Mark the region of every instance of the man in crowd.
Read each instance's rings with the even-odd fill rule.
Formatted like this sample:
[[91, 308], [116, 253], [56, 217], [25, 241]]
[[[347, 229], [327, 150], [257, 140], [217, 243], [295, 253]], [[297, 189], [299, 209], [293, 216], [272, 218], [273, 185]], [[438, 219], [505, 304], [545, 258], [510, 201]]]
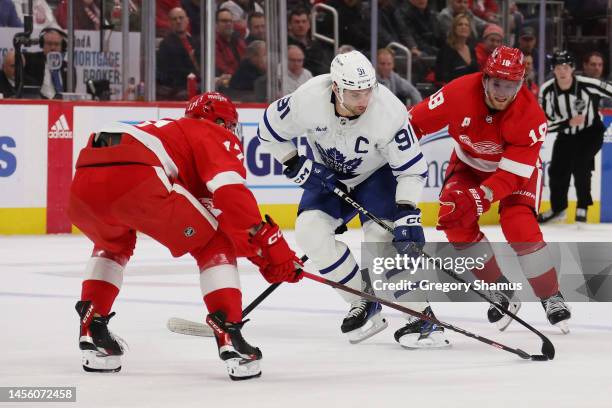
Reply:
[[390, 89], [392, 93], [408, 107], [416, 104], [422, 100], [422, 98], [419, 92], [411, 83], [394, 72], [394, 54], [392, 50], [388, 48], [383, 48], [378, 50], [377, 55], [377, 63], [376, 72], [378, 82]]
[[161, 41], [157, 57], [157, 98], [164, 100], [187, 100], [187, 76], [191, 73], [197, 74], [199, 71], [195, 43], [192, 37], [187, 31], [189, 20], [185, 12], [182, 8], [178, 7], [170, 10], [168, 18], [170, 22], [170, 30], [166, 37]]

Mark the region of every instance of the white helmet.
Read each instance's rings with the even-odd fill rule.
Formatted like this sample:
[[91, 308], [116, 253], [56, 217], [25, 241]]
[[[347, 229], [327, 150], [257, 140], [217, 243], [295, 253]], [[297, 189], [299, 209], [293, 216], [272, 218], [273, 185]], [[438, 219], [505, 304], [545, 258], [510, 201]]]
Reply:
[[345, 89], [352, 90], [356, 90], [372, 88], [377, 84], [376, 73], [374, 68], [371, 63], [363, 54], [358, 51], [351, 51], [346, 53], [336, 55], [331, 64], [330, 70], [332, 82], [337, 86], [339, 97], [339, 102], [343, 104], [343, 92]]

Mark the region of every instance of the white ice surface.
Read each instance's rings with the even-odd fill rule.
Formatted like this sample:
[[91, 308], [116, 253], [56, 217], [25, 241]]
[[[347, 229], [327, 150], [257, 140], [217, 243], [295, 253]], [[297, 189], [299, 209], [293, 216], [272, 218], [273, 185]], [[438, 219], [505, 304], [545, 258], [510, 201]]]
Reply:
[[[83, 236], [0, 237], [0, 386], [77, 386], [77, 403], [46, 403], [50, 406], [83, 407], [328, 407], [539, 407], [612, 407], [612, 304], [572, 303], [571, 333], [565, 336], [546, 322], [540, 303], [525, 304], [520, 314], [549, 337], [556, 346], [557, 357], [551, 362], [529, 362], [453, 332], [447, 333], [454, 346], [450, 350], [411, 351], [400, 348], [393, 339], [393, 333], [404, 321], [398, 313], [386, 309], [391, 327], [363, 343], [351, 346], [338, 329], [347, 307], [332, 289], [304, 279], [297, 285], [284, 284], [251, 314], [243, 332], [249, 342], [263, 349], [262, 378], [238, 383], [229, 380], [222, 362], [218, 359], [213, 339], [177, 335], [164, 328], [169, 316], [200, 320], [205, 316], [195, 264], [190, 258], [172, 259], [169, 252], [148, 237], [140, 237], [135, 254], [126, 271], [123, 289], [113, 309], [117, 312], [109, 327], [130, 344], [120, 373], [103, 375], [83, 372], [77, 342], [78, 323], [74, 305], [79, 296], [82, 272], [92, 247]], [[438, 318], [537, 355], [541, 342], [515, 322], [502, 334], [486, 322], [486, 304], [434, 304]], [[592, 226], [578, 232], [574, 226], [556, 226], [544, 229], [548, 241], [612, 241], [612, 226]], [[250, 264], [240, 263], [245, 306], [268, 285]], [[358, 252], [360, 232], [350, 231], [342, 237]], [[487, 227], [486, 232], [491, 241], [502, 240], [500, 228]], [[439, 232], [427, 229], [428, 240], [443, 240]], [[48, 405], [20, 403], [16, 407]], [[292, 232], [286, 232], [289, 240], [294, 243]]]

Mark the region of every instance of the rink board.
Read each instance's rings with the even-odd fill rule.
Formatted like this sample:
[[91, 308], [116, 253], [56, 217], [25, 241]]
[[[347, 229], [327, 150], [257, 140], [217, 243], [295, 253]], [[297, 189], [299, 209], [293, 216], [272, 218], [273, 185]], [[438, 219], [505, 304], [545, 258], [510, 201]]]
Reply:
[[[0, 234], [26, 234], [61, 233], [73, 231], [66, 214], [69, 188], [79, 151], [85, 144], [90, 133], [113, 121], [135, 123], [145, 120], [181, 117], [184, 104], [176, 103], [80, 102], [44, 101], [5, 101], [0, 101]], [[247, 169], [247, 182], [260, 204], [261, 213], [270, 213], [283, 228], [293, 228], [301, 189], [289, 183], [282, 173], [282, 166], [261, 148], [256, 136], [257, 126], [265, 105], [253, 104], [240, 104], [239, 111], [244, 137], [245, 165]], [[422, 198], [423, 224], [435, 225], [438, 206], [437, 200], [452, 147], [451, 139], [445, 131], [426, 136], [421, 142], [423, 151], [429, 163], [429, 177]], [[595, 203], [589, 212], [589, 222], [612, 221], [612, 194], [610, 186], [612, 179], [612, 148], [610, 130], [612, 111], [603, 112], [608, 131], [602, 152], [596, 157], [596, 168], [593, 174], [593, 196]], [[543, 166], [543, 209], [549, 208], [547, 170], [555, 136], [548, 136], [541, 152]], [[483, 224], [497, 223], [498, 219], [496, 206], [481, 219]], [[295, 139], [301, 153], [310, 154], [305, 137]], [[572, 220], [575, 207], [575, 195], [572, 187], [570, 191], [570, 209], [567, 220]], [[358, 226], [355, 220], [349, 225]]]

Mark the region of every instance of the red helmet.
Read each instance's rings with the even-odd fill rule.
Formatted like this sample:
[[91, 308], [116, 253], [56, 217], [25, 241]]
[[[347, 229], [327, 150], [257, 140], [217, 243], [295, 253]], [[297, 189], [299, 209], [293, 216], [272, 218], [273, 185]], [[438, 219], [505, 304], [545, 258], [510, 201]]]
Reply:
[[524, 54], [518, 49], [505, 46], [499, 46], [490, 55], [487, 60], [483, 71], [488, 77], [497, 78], [510, 81], [519, 81], [523, 79], [525, 74]]
[[234, 132], [238, 125], [238, 114], [235, 106], [229, 98], [218, 92], [206, 92], [192, 98], [188, 103], [185, 113], [185, 117], [196, 119], [200, 119], [209, 120], [226, 128]]

